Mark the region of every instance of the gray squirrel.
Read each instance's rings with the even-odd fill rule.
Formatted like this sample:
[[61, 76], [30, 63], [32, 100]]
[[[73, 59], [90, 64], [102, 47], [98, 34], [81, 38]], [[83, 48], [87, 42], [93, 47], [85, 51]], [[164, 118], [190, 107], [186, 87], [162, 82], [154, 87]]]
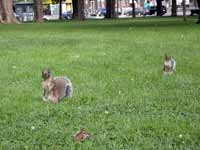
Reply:
[[175, 59], [174, 59], [166, 54], [165, 53], [165, 57], [163, 67], [163, 74], [166, 75], [170, 75], [176, 72], [176, 63]]
[[58, 102], [65, 97], [72, 97], [73, 91], [72, 83], [71, 80], [66, 77], [52, 77], [49, 69], [44, 69], [42, 72], [42, 87], [44, 91], [43, 96], [43, 100], [45, 101], [49, 101]]

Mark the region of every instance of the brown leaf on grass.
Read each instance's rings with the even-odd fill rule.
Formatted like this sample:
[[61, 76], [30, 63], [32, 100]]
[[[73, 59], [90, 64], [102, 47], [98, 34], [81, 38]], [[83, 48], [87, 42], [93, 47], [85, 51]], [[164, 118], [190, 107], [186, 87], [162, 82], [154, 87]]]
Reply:
[[88, 134], [84, 128], [81, 128], [80, 131], [79, 131], [72, 136], [75, 142], [82, 142], [89, 138], [91, 135], [89, 133]]

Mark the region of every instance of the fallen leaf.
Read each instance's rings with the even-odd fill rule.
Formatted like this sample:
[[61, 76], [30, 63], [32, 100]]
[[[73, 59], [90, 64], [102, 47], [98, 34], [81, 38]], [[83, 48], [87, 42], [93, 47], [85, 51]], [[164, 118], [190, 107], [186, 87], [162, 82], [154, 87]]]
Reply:
[[74, 141], [78, 142], [82, 142], [89, 138], [91, 135], [88, 133], [87, 132], [84, 128], [81, 128], [80, 131], [79, 131], [73, 135], [73, 137]]

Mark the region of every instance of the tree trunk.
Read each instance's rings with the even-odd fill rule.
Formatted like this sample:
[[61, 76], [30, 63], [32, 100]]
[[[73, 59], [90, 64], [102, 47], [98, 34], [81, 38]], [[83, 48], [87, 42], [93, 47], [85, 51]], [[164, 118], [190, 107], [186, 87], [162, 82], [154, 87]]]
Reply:
[[59, 20], [62, 20], [62, 0], [59, 0]]
[[78, 19], [80, 20], [84, 20], [85, 16], [84, 18], [84, 0], [78, 0]]
[[134, 19], [136, 15], [135, 12], [135, 5], [134, 0], [132, 0], [132, 16]]
[[75, 19], [84, 20], [85, 16], [84, 15], [84, 0], [72, 0], [73, 6], [73, 19]]
[[198, 6], [199, 11], [198, 16], [197, 24], [200, 24], [200, 0], [197, 0]]
[[1, 23], [5, 22], [3, 20], [3, 8], [2, 1], [0, 0], [0, 23]]
[[0, 0], [0, 23], [17, 23], [16, 17], [14, 16], [13, 9], [13, 0]]
[[171, 9], [172, 13], [171, 15], [173, 16], [177, 16], [177, 9], [176, 0], [172, 0], [172, 11]]
[[106, 0], [106, 18], [111, 18], [111, 0]]
[[95, 6], [95, 10], [99, 9], [98, 8], [98, 0], [94, 0]]
[[119, 2], [120, 1], [116, 0], [117, 6], [116, 17], [119, 17]]
[[115, 0], [111, 0], [111, 17], [114, 18], [116, 17], [115, 8]]
[[161, 0], [157, 0], [157, 16], [162, 16], [161, 8], [162, 4]]
[[37, 22], [43, 22], [43, 7], [42, 0], [34, 0], [34, 6], [35, 20]]
[[183, 20], [186, 21], [186, 7], [185, 0], [182, 1], [183, 7]]
[[72, 0], [73, 10], [73, 19], [77, 19], [78, 17], [78, 0]]

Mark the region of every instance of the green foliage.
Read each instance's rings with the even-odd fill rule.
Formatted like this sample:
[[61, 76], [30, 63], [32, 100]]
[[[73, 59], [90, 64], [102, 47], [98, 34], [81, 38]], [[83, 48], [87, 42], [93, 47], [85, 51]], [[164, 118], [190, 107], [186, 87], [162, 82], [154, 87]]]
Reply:
[[[131, 150], [175, 150], [197, 150], [200, 146], [200, 77], [200, 43], [200, 33], [199, 26], [195, 24], [193, 18], [185, 22], [178, 18], [153, 19], [115, 20], [88, 21], [54, 22], [39, 24], [32, 23], [13, 25], [0, 25], [0, 83], [1, 87], [0, 94], [0, 141], [1, 149], [14, 149], [55, 150], [68, 149]], [[71, 79], [74, 85], [74, 95], [72, 99], [66, 99], [58, 104], [46, 103], [41, 100], [42, 91], [40, 86], [41, 76], [41, 70], [46, 67], [51, 68], [54, 76], [66, 75]], [[162, 63], [165, 52], [175, 57], [177, 64], [177, 74], [165, 78], [162, 74]], [[82, 127], [86, 128], [92, 135], [91, 139], [82, 143], [73, 143], [71, 136]]]

